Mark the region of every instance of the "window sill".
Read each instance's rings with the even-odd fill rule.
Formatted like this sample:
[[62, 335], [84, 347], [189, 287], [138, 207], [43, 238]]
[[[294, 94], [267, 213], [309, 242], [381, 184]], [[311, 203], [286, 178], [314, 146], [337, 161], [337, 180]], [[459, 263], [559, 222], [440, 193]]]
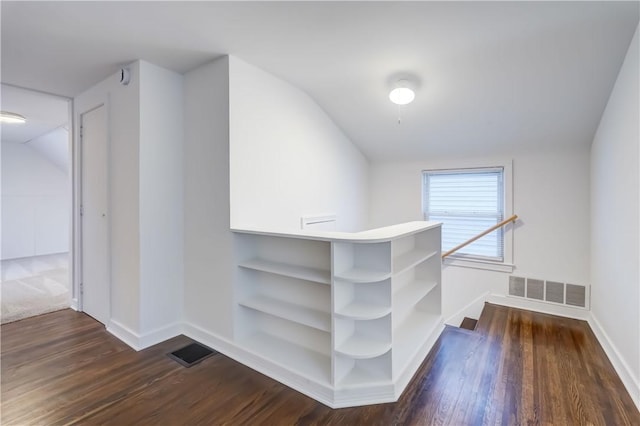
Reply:
[[485, 260], [469, 259], [465, 259], [457, 258], [452, 256], [444, 259], [444, 266], [452, 266], [469, 268], [485, 270], [508, 273], [512, 273], [515, 267], [515, 265], [508, 263], [489, 261]]

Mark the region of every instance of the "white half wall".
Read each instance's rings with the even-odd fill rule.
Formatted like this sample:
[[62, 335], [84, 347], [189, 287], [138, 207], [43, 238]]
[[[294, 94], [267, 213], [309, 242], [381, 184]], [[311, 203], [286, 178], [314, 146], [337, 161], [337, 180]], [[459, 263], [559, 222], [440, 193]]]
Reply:
[[310, 96], [284, 81], [231, 55], [229, 62], [231, 224], [232, 228], [255, 227], [266, 229], [301, 230], [301, 216], [337, 215], [336, 231], [359, 231], [366, 228], [368, 211], [368, 162], [364, 156]]
[[70, 209], [71, 201], [68, 175], [43, 155], [27, 144], [13, 143], [2, 143], [1, 148], [2, 182], [1, 186], [2, 206], [2, 259], [9, 259], [65, 252], [69, 251], [70, 231]]
[[609, 344], [602, 344], [609, 349], [608, 354], [639, 408], [640, 404], [640, 167], [640, 94], [639, 34], [637, 29], [596, 133], [591, 149], [591, 240], [592, 314]]
[[[521, 217], [513, 230], [513, 249], [514, 275], [589, 285], [589, 150], [585, 148], [566, 151], [514, 154], [507, 156], [507, 161], [513, 159], [513, 212]], [[461, 155], [457, 158], [426, 159], [422, 161], [407, 163], [376, 163], [371, 166], [371, 226], [376, 227], [414, 220], [423, 220], [422, 209], [422, 171], [428, 169], [470, 167], [504, 163], [505, 158], [466, 158]], [[445, 320], [487, 294], [507, 295], [509, 273], [468, 268], [448, 265], [443, 268], [443, 313]]]
[[229, 59], [224, 57], [186, 73], [184, 77], [184, 274], [184, 321], [191, 328], [204, 330], [208, 333], [232, 340], [234, 315], [233, 280], [234, 261], [233, 252], [233, 236], [229, 229]]

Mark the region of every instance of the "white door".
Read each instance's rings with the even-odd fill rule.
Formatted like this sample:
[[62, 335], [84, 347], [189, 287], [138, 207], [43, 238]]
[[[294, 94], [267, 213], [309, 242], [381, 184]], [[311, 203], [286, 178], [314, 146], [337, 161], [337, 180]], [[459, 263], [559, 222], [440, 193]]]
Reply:
[[106, 107], [103, 105], [80, 115], [81, 137], [81, 176], [82, 198], [81, 205], [82, 233], [82, 273], [81, 286], [82, 310], [102, 323], [106, 325], [110, 318], [110, 256], [109, 233], [108, 157], [107, 117]]

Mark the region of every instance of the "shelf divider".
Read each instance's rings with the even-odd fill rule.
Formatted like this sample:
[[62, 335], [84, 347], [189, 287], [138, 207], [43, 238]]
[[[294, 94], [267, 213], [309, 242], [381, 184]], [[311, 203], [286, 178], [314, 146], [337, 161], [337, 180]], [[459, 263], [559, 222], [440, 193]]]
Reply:
[[391, 313], [391, 306], [374, 305], [364, 302], [355, 301], [335, 311], [336, 316], [350, 319], [361, 320], [367, 320], [380, 318]]
[[404, 287], [398, 290], [393, 296], [394, 300], [393, 302], [394, 306], [403, 307], [406, 309], [411, 308], [433, 290], [437, 287], [438, 283], [434, 281], [429, 281], [417, 280], [408, 284]]
[[364, 359], [373, 358], [384, 354], [391, 349], [391, 342], [378, 340], [362, 335], [353, 335], [337, 348], [336, 347], [336, 352], [354, 359]]
[[308, 349], [267, 333], [259, 332], [244, 338], [241, 342], [242, 347], [257, 355], [318, 383], [329, 386], [331, 382], [331, 360], [330, 356]]
[[394, 275], [399, 274], [412, 268], [436, 255], [437, 255], [437, 251], [432, 251], [416, 249], [395, 258], [393, 262], [393, 271]]
[[355, 283], [361, 283], [376, 282], [383, 281], [391, 276], [391, 271], [379, 271], [367, 269], [357, 268], [352, 269], [348, 270], [341, 273], [335, 274], [335, 278], [340, 280], [347, 281]]
[[266, 296], [257, 294], [238, 302], [240, 305], [307, 326], [326, 332], [330, 332], [331, 328], [331, 317], [329, 313], [302, 306]]
[[329, 270], [288, 264], [257, 258], [256, 258], [240, 262], [238, 266], [248, 269], [271, 273], [284, 276], [301, 279], [322, 284], [331, 284], [331, 274]]

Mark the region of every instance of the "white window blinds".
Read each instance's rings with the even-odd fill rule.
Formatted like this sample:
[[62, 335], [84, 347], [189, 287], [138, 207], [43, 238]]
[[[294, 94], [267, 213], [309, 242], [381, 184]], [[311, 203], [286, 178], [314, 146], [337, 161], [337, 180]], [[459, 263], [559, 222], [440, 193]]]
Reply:
[[[423, 209], [425, 220], [430, 220], [443, 222], [442, 237], [442, 251], [446, 251], [464, 242], [503, 220], [504, 216], [504, 174], [503, 167], [495, 168], [423, 171]], [[458, 251], [453, 255], [504, 262], [504, 235], [502, 227]]]

